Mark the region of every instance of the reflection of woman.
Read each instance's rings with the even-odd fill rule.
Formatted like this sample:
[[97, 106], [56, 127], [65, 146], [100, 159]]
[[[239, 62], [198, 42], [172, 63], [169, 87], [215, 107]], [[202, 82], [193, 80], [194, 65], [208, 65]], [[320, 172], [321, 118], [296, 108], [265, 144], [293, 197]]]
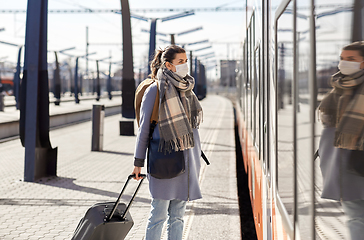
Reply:
[[158, 179], [148, 175], [150, 192], [152, 197], [151, 210], [147, 225], [146, 236], [146, 240], [153, 240], [160, 239], [164, 222], [168, 219], [168, 239], [177, 240], [182, 239], [183, 227], [183, 218], [185, 211], [187, 199], [189, 201], [201, 198], [198, 177], [199, 179], [201, 148], [199, 136], [197, 128], [202, 120], [202, 109], [197, 98], [192, 90], [194, 86], [194, 80], [188, 73], [187, 57], [184, 49], [178, 46], [172, 45], [163, 50], [158, 50], [151, 64], [152, 73], [150, 78], [157, 79], [158, 85], [156, 82], [146, 89], [143, 98], [140, 110], [140, 127], [137, 135], [134, 166], [133, 174], [136, 174], [136, 180], [140, 179], [139, 175], [144, 164], [150, 127], [150, 120], [157, 92], [159, 90], [160, 96], [159, 114], [158, 115], [159, 121], [153, 133], [153, 139], [160, 139], [160, 147], [162, 151], [183, 151], [186, 169], [184, 173], [176, 177], [169, 179]]
[[[332, 76], [331, 84], [334, 88], [322, 101], [319, 108], [322, 122], [324, 126], [320, 142], [319, 153], [321, 161], [320, 165], [323, 177], [323, 188], [322, 197], [335, 200], [340, 200], [343, 206], [344, 211], [348, 218], [347, 223], [352, 240], [364, 239], [364, 175], [360, 175], [364, 172], [362, 161], [364, 162], [364, 42], [355, 42], [343, 48], [341, 54], [341, 60], [338, 67], [340, 71]], [[353, 171], [352, 167], [353, 163], [359, 165]]]

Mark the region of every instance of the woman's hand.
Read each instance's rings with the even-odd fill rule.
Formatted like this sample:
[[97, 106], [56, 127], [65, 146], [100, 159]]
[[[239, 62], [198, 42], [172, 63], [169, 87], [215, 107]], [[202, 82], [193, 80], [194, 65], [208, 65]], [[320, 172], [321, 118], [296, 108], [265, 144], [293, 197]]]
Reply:
[[141, 173], [141, 167], [137, 167], [135, 166], [133, 171], [132, 174], [135, 174], [136, 177], [134, 179], [138, 180], [137, 181], [143, 178], [138, 175]]

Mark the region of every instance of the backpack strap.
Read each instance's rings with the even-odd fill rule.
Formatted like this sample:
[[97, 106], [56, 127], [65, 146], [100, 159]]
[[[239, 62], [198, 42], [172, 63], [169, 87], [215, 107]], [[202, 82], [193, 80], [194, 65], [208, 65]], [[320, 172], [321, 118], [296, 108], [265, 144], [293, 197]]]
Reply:
[[158, 81], [156, 81], [157, 87], [157, 92], [154, 104], [153, 110], [150, 121], [152, 124], [154, 121], [155, 125], [158, 123], [159, 109], [159, 96]]
[[[138, 126], [139, 127], [140, 114], [140, 110], [142, 99], [144, 95], [145, 90], [151, 85], [155, 82], [155, 79], [147, 79], [140, 83], [135, 92], [135, 96], [134, 103], [136, 118]], [[158, 111], [158, 108], [157, 109]], [[158, 114], [157, 115], [158, 117]]]
[[319, 150], [318, 148], [314, 154], [314, 160], [316, 160], [319, 156]]

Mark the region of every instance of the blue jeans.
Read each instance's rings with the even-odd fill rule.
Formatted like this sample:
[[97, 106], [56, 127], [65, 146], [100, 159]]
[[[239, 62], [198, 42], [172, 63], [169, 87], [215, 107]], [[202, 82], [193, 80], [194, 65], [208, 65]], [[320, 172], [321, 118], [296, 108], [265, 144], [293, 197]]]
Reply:
[[151, 204], [151, 210], [147, 225], [146, 234], [145, 240], [160, 240], [163, 228], [164, 222], [168, 219], [167, 231], [168, 233], [168, 240], [182, 240], [184, 220], [183, 219], [185, 213], [186, 205], [186, 201], [178, 200], [168, 200], [154, 199], [153, 197]]
[[361, 240], [363, 239], [364, 227], [364, 200], [357, 200], [353, 201], [342, 201], [342, 205], [345, 213], [348, 217], [347, 226], [349, 229], [351, 240]]

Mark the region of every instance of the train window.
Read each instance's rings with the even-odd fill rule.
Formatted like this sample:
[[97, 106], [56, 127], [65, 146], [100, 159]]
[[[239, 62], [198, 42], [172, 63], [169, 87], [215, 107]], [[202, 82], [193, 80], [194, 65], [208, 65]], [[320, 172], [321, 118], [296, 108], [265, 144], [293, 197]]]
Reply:
[[246, 79], [245, 75], [246, 69], [245, 71], [246, 47], [246, 42], [244, 42], [243, 47], [243, 58], [241, 62], [240, 63], [241, 72], [240, 76], [241, 80], [240, 89], [240, 96], [239, 100], [242, 107], [242, 112], [244, 115], [244, 121], [245, 119], [245, 97]]
[[251, 117], [252, 115], [251, 122], [251, 131], [254, 143], [255, 142], [256, 134], [256, 130], [255, 132], [256, 126], [256, 120], [255, 122], [256, 117], [256, 113], [255, 108], [256, 110], [255, 99], [255, 95], [256, 97], [255, 91], [256, 87], [255, 76], [255, 15], [253, 11], [253, 14], [251, 18], [250, 29], [251, 42], [250, 47], [250, 72], [251, 92]]
[[277, 39], [278, 55], [275, 57], [278, 65], [277, 70], [277, 90], [277, 126], [277, 177], [278, 193], [286, 209], [289, 216], [289, 220], [293, 223], [294, 184], [294, 156], [293, 147], [294, 142], [293, 135], [294, 131], [293, 120], [294, 113], [293, 106], [292, 90], [294, 62], [293, 59], [293, 18], [292, 13], [293, 5], [291, 2], [278, 20], [277, 25]]
[[314, 219], [312, 218], [314, 211], [314, 204], [312, 194], [314, 191], [312, 161], [307, 161], [307, 159], [312, 159], [313, 154], [312, 143], [312, 134], [311, 130], [314, 123], [310, 121], [311, 112], [310, 103], [311, 102], [310, 97], [309, 74], [310, 64], [313, 58], [310, 54], [310, 9], [306, 7], [310, 5], [311, 0], [302, 0], [297, 2], [296, 27], [296, 63], [296, 99], [297, 103], [296, 110], [296, 175], [297, 196], [296, 198], [297, 210], [297, 221], [296, 225], [300, 230], [296, 233], [300, 235], [301, 239], [311, 239], [314, 235]]
[[253, 92], [254, 88], [254, 78], [253, 80], [254, 74], [253, 76], [254, 70], [254, 47], [255, 43], [254, 28], [254, 14], [253, 14], [250, 25], [249, 30], [249, 35], [250, 39], [248, 48], [249, 50], [249, 67], [248, 69], [249, 73], [250, 93], [249, 97], [250, 105], [250, 117], [249, 121], [250, 129], [252, 136], [254, 142], [254, 130], [255, 126], [254, 117], [255, 114], [254, 109]]
[[250, 47], [252, 43], [251, 42], [251, 29], [249, 26], [247, 33], [247, 64], [247, 77], [246, 96], [246, 118], [247, 122], [246, 123], [248, 131], [249, 132], [251, 132], [252, 127], [251, 126], [251, 117], [252, 119], [251, 111], [252, 107], [251, 102], [251, 72], [250, 68], [251, 56], [251, 47]]
[[255, 65], [254, 72], [254, 97], [255, 117], [255, 130], [254, 128], [255, 134], [255, 146], [258, 152], [258, 157], [260, 157], [260, 150], [259, 152], [260, 146], [260, 132], [261, 128], [260, 121], [261, 116], [260, 115], [260, 95], [261, 97], [260, 88], [260, 81], [261, 83], [260, 74], [260, 47], [258, 47], [255, 51], [255, 62], [254, 67]]
[[246, 124], [247, 119], [246, 116], [246, 108], [247, 110], [246, 100], [247, 96], [246, 95], [247, 81], [248, 83], [247, 76], [247, 70], [246, 66], [247, 58], [247, 43], [245, 40], [244, 45], [244, 49], [243, 66], [242, 68], [243, 72], [243, 81], [242, 98], [242, 105], [244, 106], [243, 109], [244, 120]]

